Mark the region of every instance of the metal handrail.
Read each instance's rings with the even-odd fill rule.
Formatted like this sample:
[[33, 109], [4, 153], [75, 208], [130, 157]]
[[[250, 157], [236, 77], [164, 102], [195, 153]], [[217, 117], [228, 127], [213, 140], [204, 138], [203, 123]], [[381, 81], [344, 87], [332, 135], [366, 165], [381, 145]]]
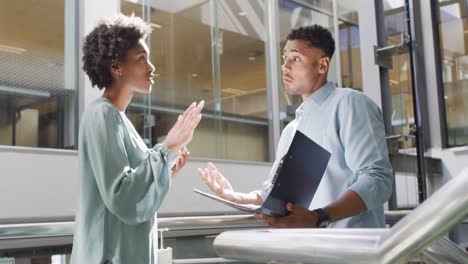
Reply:
[[265, 227], [266, 225], [261, 221], [252, 215], [234, 215], [212, 216], [204, 216], [182, 217], [158, 218], [158, 228], [166, 228], [170, 231], [189, 230], [212, 229], [227, 228], [244, 228]]
[[[245, 228], [264, 227], [264, 223], [260, 221], [252, 215], [247, 215], [242, 215], [203, 216], [185, 217], [174, 217], [158, 218], [158, 227], [170, 231], [194, 230], [207, 229]], [[54, 237], [69, 236], [73, 236], [74, 226], [74, 221], [67, 221], [65, 222], [35, 223], [19, 224], [8, 224], [0, 225], [0, 241], [12, 239], [37, 238]]]
[[464, 220], [468, 214], [468, 196], [466, 192], [466, 187], [468, 184], [468, 170], [466, 170], [458, 176], [451, 180], [443, 186], [428, 199], [395, 225], [391, 230], [383, 239], [379, 247], [379, 255], [383, 257], [383, 263], [397, 263], [408, 259], [407, 256], [412, 256], [416, 254], [433, 242], [445, 234], [456, 225]]
[[8, 224], [0, 225], [0, 241], [13, 239], [34, 238], [57, 237], [64, 236], [72, 236], [74, 223], [73, 221], [67, 221], [65, 222], [37, 223], [17, 224]]
[[[463, 221], [468, 215], [468, 196], [465, 189], [468, 184], [468, 170], [466, 170], [450, 181], [423, 203], [400, 221], [392, 229], [295, 229], [252, 231], [228, 231], [221, 234], [215, 239], [214, 248], [220, 257], [255, 262], [285, 261], [290, 262], [315, 263], [405, 263], [439, 239], [457, 224]], [[468, 255], [464, 252], [458, 256], [460, 263], [468, 263]], [[434, 243], [432, 247], [441, 248], [440, 244]]]
[[426, 249], [420, 253], [420, 257], [421, 261], [426, 264], [452, 263], [457, 263], [464, 264], [468, 263], [468, 259], [467, 254], [465, 251], [449, 240], [443, 237]]
[[[158, 227], [170, 231], [197, 230], [206, 229], [250, 228], [266, 227], [265, 224], [252, 215], [246, 214], [241, 215], [225, 215], [203, 216], [162, 217], [158, 218]], [[30, 223], [12, 224], [0, 224], [0, 240], [32, 238], [59, 237], [64, 236], [73, 236], [74, 226], [74, 221], [55, 221], [53, 222]], [[400, 211], [385, 211], [386, 221], [392, 224], [397, 222], [411, 211], [404, 210]]]

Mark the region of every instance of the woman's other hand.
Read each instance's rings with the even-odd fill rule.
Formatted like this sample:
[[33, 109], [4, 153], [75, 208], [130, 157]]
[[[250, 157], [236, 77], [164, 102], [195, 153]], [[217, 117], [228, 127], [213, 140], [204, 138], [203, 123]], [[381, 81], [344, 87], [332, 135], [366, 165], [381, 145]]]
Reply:
[[190, 153], [186, 147], [184, 147], [183, 150], [180, 151], [180, 156], [176, 163], [172, 168], [172, 177], [174, 178], [178, 173], [185, 165], [188, 159], [188, 157]]

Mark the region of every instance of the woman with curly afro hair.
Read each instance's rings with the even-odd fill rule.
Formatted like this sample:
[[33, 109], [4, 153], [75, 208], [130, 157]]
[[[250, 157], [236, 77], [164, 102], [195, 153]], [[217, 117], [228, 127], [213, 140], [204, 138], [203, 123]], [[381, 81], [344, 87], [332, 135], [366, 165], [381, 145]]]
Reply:
[[75, 230], [72, 257], [72, 263], [155, 263], [157, 247], [157, 228], [156, 213], [168, 190], [171, 179], [185, 164], [189, 154], [185, 146], [192, 140], [194, 130], [200, 121], [204, 102], [194, 103], [180, 116], [162, 143], [148, 148], [124, 113], [134, 93], [147, 94], [151, 92], [153, 81], [154, 66], [149, 59], [149, 50], [144, 40], [150, 32], [149, 26], [139, 17], [120, 15], [114, 18], [101, 21], [84, 39], [83, 52], [83, 69], [90, 78], [92, 85], [104, 90], [103, 95], [87, 106], [80, 123], [79, 142], [79, 160], [80, 174], [78, 200], [75, 222]]

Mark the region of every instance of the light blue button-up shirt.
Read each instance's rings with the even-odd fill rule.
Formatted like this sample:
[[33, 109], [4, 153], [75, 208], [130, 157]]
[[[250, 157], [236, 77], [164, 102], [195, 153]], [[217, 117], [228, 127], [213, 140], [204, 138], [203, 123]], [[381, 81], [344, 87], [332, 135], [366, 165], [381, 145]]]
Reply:
[[[287, 153], [296, 130], [299, 130], [331, 153], [331, 156], [323, 177], [309, 208], [311, 210], [324, 207], [338, 199], [346, 190], [352, 190], [358, 194], [366, 204], [368, 210], [360, 214], [332, 223], [330, 227], [344, 228], [349, 227], [361, 228], [384, 227], [385, 222], [383, 205], [389, 198], [392, 191], [393, 171], [389, 160], [385, 137], [385, 133], [382, 115], [377, 105], [362, 93], [351, 89], [343, 88], [337, 89], [332, 82], [328, 82], [302, 103], [296, 111], [296, 119], [287, 125], [281, 135], [276, 155], [276, 159], [271, 171], [269, 179], [264, 185], [261, 198], [265, 199], [271, 187], [271, 181], [280, 159]], [[313, 152], [310, 157], [313, 159]]]

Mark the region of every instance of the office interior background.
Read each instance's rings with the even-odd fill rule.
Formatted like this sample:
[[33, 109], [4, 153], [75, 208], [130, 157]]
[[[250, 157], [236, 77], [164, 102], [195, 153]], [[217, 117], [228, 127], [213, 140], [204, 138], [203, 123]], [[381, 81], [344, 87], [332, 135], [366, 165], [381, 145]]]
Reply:
[[[42, 0], [0, 1], [0, 225], [73, 221], [76, 205], [78, 166], [77, 136], [80, 117], [87, 105], [100, 95], [81, 70], [81, 40], [96, 24], [100, 18], [120, 13], [139, 16], [149, 23], [153, 31], [147, 40], [152, 63], [156, 66], [154, 91], [148, 96], [136, 95], [125, 112], [149, 147], [162, 141], [178, 115], [193, 101], [206, 100], [202, 120], [189, 147], [191, 154], [189, 162], [174, 182], [159, 212], [159, 217], [180, 217], [237, 214], [228, 207], [214, 203], [193, 193], [192, 188], [206, 189], [195, 170], [212, 160], [239, 191], [249, 191], [258, 188], [267, 177], [275, 155], [276, 147], [282, 128], [294, 118], [294, 111], [301, 103], [301, 97], [286, 95], [281, 82], [281, 57], [287, 31], [302, 25], [319, 24], [329, 29], [335, 38], [336, 48], [328, 78], [339, 86], [359, 90], [367, 95], [382, 109], [391, 159], [395, 170], [394, 194], [386, 206], [387, 211], [412, 210], [446, 183], [457, 177], [468, 164], [468, 46], [467, 1], [455, 0], [424, 1], [404, 0], [175, 0]], [[29, 252], [17, 258], [17, 263], [36, 263], [45, 254], [50, 261], [37, 263], [66, 263], [70, 243], [58, 243], [64, 251], [47, 251], [33, 255], [31, 248], [50, 248], [52, 241], [30, 246], [0, 247], [0, 252]], [[468, 232], [465, 223], [460, 223], [448, 236], [464, 249], [468, 246]], [[6, 258], [12, 254], [0, 254]]]

